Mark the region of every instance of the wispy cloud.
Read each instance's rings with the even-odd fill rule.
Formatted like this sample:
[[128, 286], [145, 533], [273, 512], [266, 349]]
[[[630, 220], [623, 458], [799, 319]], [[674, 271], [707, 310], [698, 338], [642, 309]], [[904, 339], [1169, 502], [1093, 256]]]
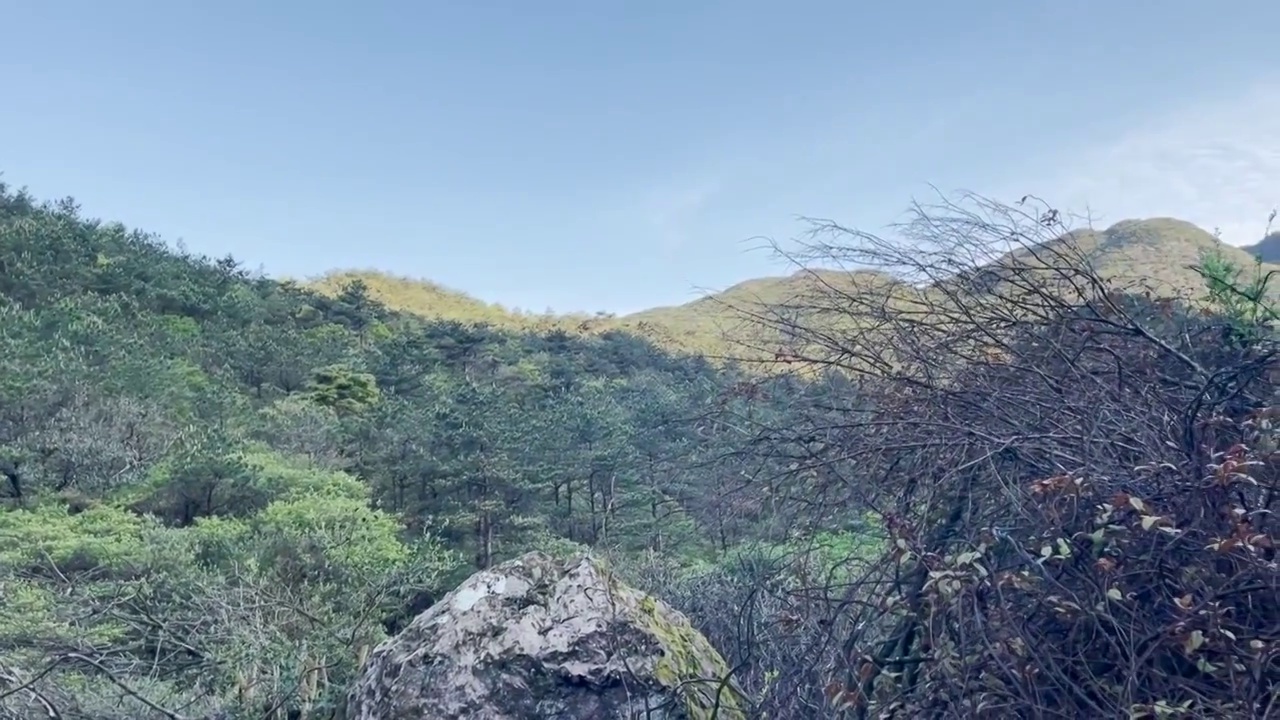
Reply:
[[1102, 146], [1067, 161], [1059, 178], [1050, 183], [1046, 200], [1077, 212], [1090, 211], [1096, 225], [1104, 226], [1121, 219], [1133, 217], [1172, 216], [1188, 220], [1208, 229], [1219, 228], [1225, 241], [1238, 245], [1256, 242], [1263, 233], [1269, 212], [1280, 204], [1280, 83], [1271, 83], [1213, 102], [1206, 102], [1151, 121]]

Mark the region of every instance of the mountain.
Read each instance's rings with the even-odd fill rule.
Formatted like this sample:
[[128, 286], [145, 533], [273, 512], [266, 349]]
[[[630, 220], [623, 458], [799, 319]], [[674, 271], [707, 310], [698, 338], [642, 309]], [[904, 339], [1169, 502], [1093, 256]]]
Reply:
[[336, 270], [304, 282], [307, 288], [335, 298], [349, 283], [358, 282], [370, 296], [389, 308], [427, 318], [486, 324], [506, 330], [537, 332], [557, 330], [580, 336], [597, 335], [609, 332], [624, 332], [643, 337], [669, 351], [712, 358], [756, 358], [770, 356], [781, 342], [777, 334], [764, 328], [751, 315], [767, 315], [772, 309], [825, 285], [851, 289], [869, 282], [893, 281], [887, 275], [868, 271], [852, 273], [818, 269], [797, 271], [792, 275], [751, 279], [680, 305], [652, 308], [619, 317], [608, 313], [533, 313], [505, 307], [429, 281], [400, 276], [377, 270]]
[[358, 270], [335, 270], [305, 281], [306, 287], [334, 297], [350, 283], [357, 281], [366, 286], [372, 297], [389, 308], [409, 312], [424, 317], [472, 323], [482, 323], [505, 329], [526, 330], [552, 327], [569, 328], [577, 322], [591, 319], [587, 314], [573, 315], [535, 314], [484, 301], [468, 294], [425, 279], [415, 279], [373, 269]]
[[1252, 256], [1260, 258], [1264, 263], [1280, 263], [1280, 230], [1269, 234], [1256, 244], [1239, 248], [1244, 252]]
[[1226, 244], [1212, 234], [1189, 222], [1167, 217], [1142, 220], [1123, 220], [1102, 231], [1089, 230], [1073, 232], [1071, 239], [1101, 276], [1127, 288], [1150, 291], [1152, 295], [1196, 300], [1203, 293], [1203, 279], [1194, 269], [1206, 252], [1216, 252], [1236, 267], [1247, 269], [1254, 265], [1254, 258], [1247, 250]]
[[[812, 285], [812, 273], [801, 272], [789, 277], [753, 279], [683, 305], [654, 308], [623, 316], [606, 313], [536, 313], [503, 307], [424, 279], [414, 279], [377, 270], [337, 270], [303, 282], [308, 289], [334, 297], [355, 281], [378, 302], [391, 309], [410, 313], [425, 318], [487, 324], [500, 329], [528, 332], [562, 331], [576, 335], [598, 335], [612, 331], [629, 332], [646, 338], [669, 350], [695, 355], [718, 356], [732, 352], [727, 336], [742, 329], [743, 318], [730, 308], [763, 308], [791, 297], [799, 290]], [[822, 272], [821, 277], [835, 278], [841, 274]]]
[[[713, 357], [768, 358], [784, 343], [778, 332], [763, 326], [758, 320], [783, 304], [803, 313], [804, 296], [823, 285], [858, 292], [873, 286], [879, 291], [896, 282], [890, 275], [869, 270], [851, 272], [823, 269], [805, 269], [786, 276], [754, 278], [680, 305], [657, 307], [618, 317], [606, 314], [534, 314], [507, 309], [424, 280], [415, 280], [378, 271], [335, 271], [308, 283], [314, 290], [333, 295], [352, 280], [360, 280], [377, 300], [389, 307], [425, 317], [488, 323], [501, 328], [524, 330], [557, 329], [584, 336], [620, 330], [640, 335], [671, 351]], [[1101, 276], [1125, 288], [1196, 302], [1203, 294], [1203, 278], [1193, 269], [1205, 253], [1215, 251], [1238, 267], [1247, 269], [1254, 265], [1253, 253], [1261, 252], [1266, 262], [1280, 262], [1280, 232], [1253, 247], [1240, 249], [1224, 243], [1201, 227], [1172, 217], [1122, 220], [1103, 230], [1076, 230], [1047, 244], [1059, 252], [1071, 245]], [[1004, 260], [1028, 261], [1031, 250], [1015, 250]]]

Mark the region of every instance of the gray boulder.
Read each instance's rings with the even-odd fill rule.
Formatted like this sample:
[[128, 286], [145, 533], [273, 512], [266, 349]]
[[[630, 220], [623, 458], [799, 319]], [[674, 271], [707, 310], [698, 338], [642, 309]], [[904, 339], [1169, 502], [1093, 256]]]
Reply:
[[618, 581], [601, 562], [586, 555], [561, 562], [541, 553], [532, 553], [475, 574], [372, 652], [348, 698], [348, 720], [520, 720], [553, 719], [744, 720], [745, 701], [735, 685], [723, 679], [729, 674], [726, 663], [684, 616], [659, 601]]

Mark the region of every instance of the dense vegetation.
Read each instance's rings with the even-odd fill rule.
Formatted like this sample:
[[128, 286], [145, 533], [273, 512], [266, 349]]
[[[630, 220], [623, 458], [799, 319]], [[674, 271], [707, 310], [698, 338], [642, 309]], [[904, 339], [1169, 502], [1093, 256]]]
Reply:
[[[868, 508], [885, 528], [888, 541], [875, 549], [877, 562], [854, 564], [847, 573], [817, 575], [799, 591], [779, 592], [733, 577], [717, 585], [709, 606], [750, 608], [752, 635], [725, 623], [708, 628], [720, 645], [784, 660], [764, 664], [770, 717], [831, 717], [837, 708], [855, 718], [1272, 718], [1280, 708], [1280, 575], [1275, 515], [1279, 494], [1274, 276], [1222, 246], [1208, 246], [1185, 270], [1198, 278], [1195, 306], [1155, 294], [1122, 292], [1094, 263], [1097, 247], [1066, 231], [1051, 210], [968, 199], [921, 209], [894, 239], [861, 235], [831, 223], [820, 224], [805, 252], [815, 261], [869, 266], [900, 277], [930, 279], [932, 290], [904, 301], [828, 288], [795, 301], [805, 314], [778, 313], [777, 329], [806, 351], [799, 361], [845, 369], [857, 389], [798, 410], [756, 448], [766, 453], [816, 437], [782, 483], [806, 482], [807, 522]], [[744, 488], [762, 489], [762, 478], [743, 479]]]
[[1141, 224], [1070, 235], [1041, 213], [989, 204], [924, 212], [901, 241], [873, 238], [820, 222], [806, 247], [815, 266], [863, 266], [867, 273], [797, 275], [787, 292], [736, 308], [787, 350], [769, 374], [664, 350], [620, 329], [415, 315], [389, 309], [359, 277], [313, 289], [249, 274], [235, 262], [176, 253], [151, 236], [81, 217], [72, 200], [47, 204], [0, 186], [0, 716], [74, 718], [338, 718], [343, 693], [368, 650], [470, 572], [535, 547], [559, 553], [590, 547], [632, 580], [687, 612], [729, 660], [760, 717], [1254, 717], [1280, 702], [1280, 615], [1274, 542], [1276, 349], [1266, 275], [1193, 232], [1196, 268], [1164, 272], [1156, 294], [1192, 275], [1198, 303], [1122, 292], [1099, 259], [1161, 256]]
[[5, 187], [0, 193], [0, 495], [8, 511], [0, 515], [0, 585], [7, 609], [0, 623], [0, 696], [5, 707], [56, 708], [61, 717], [143, 717], [149, 712], [196, 716], [219, 709], [323, 710], [338, 699], [363, 652], [462, 575], [533, 547], [564, 548], [579, 544], [633, 558], [651, 552], [697, 564], [768, 532], [761, 508], [720, 513], [716, 487], [742, 470], [725, 450], [739, 430], [714, 421], [742, 379], [697, 358], [668, 356], [622, 332], [576, 338], [555, 330], [537, 334], [396, 315], [372, 300], [358, 281], [330, 297], [247, 273], [231, 259], [213, 261], [177, 253], [144, 234], [81, 218], [73, 201], [45, 205]]

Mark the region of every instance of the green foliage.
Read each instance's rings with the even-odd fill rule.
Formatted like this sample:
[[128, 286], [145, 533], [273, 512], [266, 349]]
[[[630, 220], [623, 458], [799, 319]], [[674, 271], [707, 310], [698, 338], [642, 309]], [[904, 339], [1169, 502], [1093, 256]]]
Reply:
[[780, 542], [774, 541], [749, 540], [740, 544], [724, 556], [721, 567], [729, 568], [747, 566], [785, 568], [784, 576], [804, 586], [817, 582], [822, 584], [846, 582], [861, 571], [885, 549], [884, 535], [877, 518], [869, 514], [851, 529], [820, 531], [802, 536], [795, 536]]
[[0, 184], [0, 580], [7, 611], [0, 619], [0, 677], [31, 683], [29, 691], [0, 698], [0, 715], [38, 695], [70, 719], [150, 717], [156, 703], [195, 717], [215, 710], [328, 713], [364, 654], [421, 597], [437, 596], [463, 575], [534, 547], [566, 552], [585, 547], [622, 557], [667, 554], [693, 564], [713, 558], [712, 531], [728, 546], [746, 539], [761, 517], [727, 521], [710, 483], [741, 470], [725, 453], [738, 438], [732, 427], [700, 428], [688, 420], [714, 411], [723, 391], [744, 379], [698, 358], [669, 356], [641, 338], [617, 332], [577, 333], [552, 324], [490, 325], [399, 315], [382, 304], [373, 285], [347, 281], [325, 294], [251, 275], [233, 261], [178, 253], [148, 235], [82, 218], [73, 201], [41, 204]]
[[[200, 658], [197, 668], [158, 668], [138, 681], [200, 683], [194, 673], [221, 680], [223, 694], [239, 688], [239, 698], [223, 697], [222, 704], [252, 706], [248, 699], [290, 706], [336, 704], [362, 653], [383, 637], [382, 616], [395, 611], [411, 592], [432, 586], [457, 563], [454, 556], [430, 538], [408, 543], [396, 518], [367, 504], [367, 490], [353, 478], [319, 470], [311, 479], [300, 466], [267, 456], [250, 466], [256, 485], [269, 486], [277, 499], [244, 517], [203, 517], [187, 528], [165, 528], [156, 518], [139, 516], [122, 507], [103, 503], [74, 514], [56, 503], [0, 514], [0, 565], [12, 572], [3, 581], [11, 601], [0, 633], [15, 660], [26, 655], [23, 646], [76, 648], [93, 642], [100, 663], [125, 663], [137, 644], [149, 645], [174, 635]], [[58, 673], [59, 681], [73, 688], [78, 681]], [[324, 667], [324, 676], [297, 684]]]
[[317, 469], [305, 462], [279, 455], [271, 451], [250, 447], [240, 458], [251, 469], [252, 479], [249, 484], [258, 493], [275, 501], [298, 501], [316, 497], [324, 497], [366, 503], [371, 495], [368, 486], [349, 474], [339, 471]]
[[97, 505], [72, 515], [65, 506], [49, 503], [31, 510], [0, 513], [0, 535], [4, 540], [4, 547], [0, 549], [0, 564], [10, 567], [28, 567], [48, 563], [65, 571], [77, 568], [92, 568], [124, 573], [131, 567], [146, 562], [146, 532], [159, 527], [152, 521], [110, 505]]
[[321, 406], [332, 408], [341, 413], [358, 413], [376, 402], [380, 397], [375, 378], [369, 373], [356, 372], [351, 368], [340, 364], [317, 369], [313, 372], [307, 387], [307, 397]]
[[1218, 249], [1204, 252], [1196, 269], [1203, 279], [1206, 291], [1206, 300], [1212, 309], [1224, 316], [1232, 323], [1234, 333], [1238, 341], [1245, 343], [1256, 341], [1279, 317], [1270, 284], [1275, 270], [1267, 270], [1260, 257], [1256, 258], [1247, 277], [1245, 269]]

